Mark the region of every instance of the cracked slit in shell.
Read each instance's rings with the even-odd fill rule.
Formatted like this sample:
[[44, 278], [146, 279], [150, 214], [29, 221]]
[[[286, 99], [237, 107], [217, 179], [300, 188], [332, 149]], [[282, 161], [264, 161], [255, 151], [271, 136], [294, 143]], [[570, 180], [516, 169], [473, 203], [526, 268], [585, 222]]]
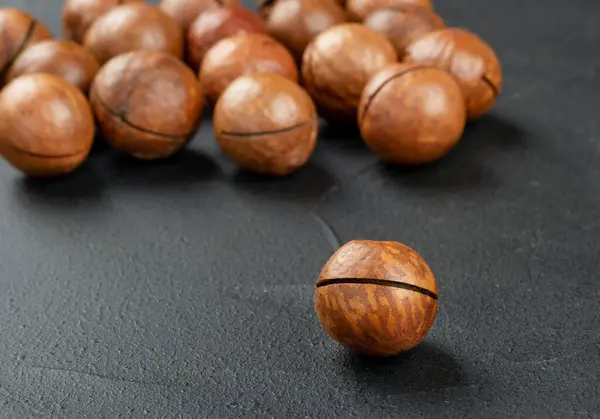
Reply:
[[333, 285], [353, 284], [356, 285], [374, 285], [390, 287], [412, 291], [429, 297], [435, 300], [438, 300], [438, 295], [435, 293], [425, 288], [415, 285], [391, 280], [367, 278], [334, 278], [328, 279], [322, 281], [317, 284], [317, 288]]

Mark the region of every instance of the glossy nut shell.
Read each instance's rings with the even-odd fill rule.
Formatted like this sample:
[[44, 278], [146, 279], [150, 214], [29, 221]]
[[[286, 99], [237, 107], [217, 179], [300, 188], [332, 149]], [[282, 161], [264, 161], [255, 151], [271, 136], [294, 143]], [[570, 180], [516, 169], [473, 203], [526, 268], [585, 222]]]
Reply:
[[434, 276], [428, 265], [418, 253], [402, 244], [388, 241], [384, 242], [357, 240], [345, 244], [332, 256], [324, 267], [318, 279], [314, 297], [316, 311], [325, 331], [337, 342], [364, 355], [381, 357], [394, 355], [412, 349], [424, 339], [433, 324], [437, 309], [438, 290]]
[[200, 121], [204, 103], [202, 91], [194, 74], [184, 63], [167, 53], [141, 50], [117, 56], [101, 68], [93, 83], [91, 91], [91, 100], [100, 128], [108, 143], [123, 153], [141, 159], [156, 159], [169, 157], [181, 149], [195, 133]]
[[268, 35], [250, 33], [226, 38], [217, 43], [205, 56], [200, 71], [200, 81], [208, 99], [214, 104], [228, 85], [241, 75], [260, 73], [271, 74], [279, 74], [294, 82], [298, 81], [298, 71], [294, 60], [290, 53], [280, 44]]
[[434, 8], [430, 0], [346, 0], [346, 9], [351, 20], [362, 21], [373, 12], [379, 9], [388, 8], [403, 8], [413, 6], [424, 7], [430, 9]]
[[97, 19], [88, 30], [83, 44], [90, 49], [102, 64], [114, 57], [124, 53], [139, 50], [159, 51], [171, 54], [179, 59], [183, 59], [183, 33], [179, 25], [163, 12], [157, 8], [145, 3], [134, 3], [115, 7]]
[[372, 13], [364, 20], [363, 24], [368, 27], [384, 35], [394, 46], [400, 60], [404, 57], [407, 46], [425, 34], [444, 28], [445, 24], [441, 17], [428, 8], [420, 7], [406, 7], [397, 9], [390, 8], [378, 9]]
[[406, 50], [405, 62], [410, 62], [435, 66], [450, 72], [456, 77], [459, 82], [466, 100], [468, 118], [472, 120], [483, 116], [493, 105], [502, 88], [502, 72], [500, 63], [493, 49], [476, 35], [464, 29], [456, 28], [447, 28], [427, 34], [409, 45]]
[[73, 171], [85, 160], [91, 148], [94, 135], [94, 121], [92, 112], [86, 99], [79, 89], [56, 76], [44, 74], [30, 74], [17, 78], [6, 86], [0, 93], [0, 152], [14, 167], [28, 175], [36, 177], [49, 177], [65, 174]]
[[344, 10], [335, 2], [331, 0], [277, 0], [273, 2], [265, 2], [263, 7], [259, 9], [264, 17], [267, 27], [268, 33], [288, 48], [298, 62], [300, 62], [305, 49], [312, 40], [320, 33], [331, 27], [344, 22], [346, 18]]
[[186, 34], [193, 21], [202, 13], [212, 8], [223, 6], [234, 6], [238, 5], [238, 0], [162, 0], [159, 6], [162, 10], [180, 25], [184, 32]]
[[303, 88], [282, 76], [275, 74], [257, 74], [239, 77], [224, 92], [217, 103], [214, 113], [214, 131], [221, 148], [228, 157], [240, 166], [249, 170], [260, 173], [280, 176], [289, 174], [305, 164], [309, 159], [316, 145], [318, 130], [318, 120], [313, 102]]
[[14, 8], [0, 8], [0, 88], [5, 84], [8, 71], [20, 53], [30, 46], [40, 41], [52, 38], [52, 34], [44, 24], [25, 12]]
[[254, 12], [242, 7], [219, 7], [207, 11], [199, 15], [197, 19], [191, 24], [187, 37], [187, 48], [186, 59], [193, 70], [198, 71], [205, 55], [216, 43], [225, 38], [246, 33], [266, 33], [266, 27], [263, 21]]
[[329, 120], [348, 121], [356, 122], [356, 114], [362, 91], [371, 76], [384, 67], [397, 61], [394, 48], [388, 40], [377, 32], [355, 23], [346, 23], [330, 28], [316, 37], [307, 48], [303, 56], [302, 69], [302, 80], [305, 87], [315, 101], [320, 114]]
[[381, 70], [366, 86], [362, 96], [358, 115], [361, 134], [366, 144], [384, 160], [391, 163], [412, 165], [428, 163], [437, 160], [449, 152], [460, 141], [466, 122], [466, 114], [464, 104], [464, 97], [459, 86], [452, 76], [443, 70], [412, 64], [396, 64]]
[[63, 39], [73, 41], [80, 44], [83, 43], [84, 38], [87, 31], [94, 21], [99, 17], [113, 8], [122, 4], [139, 2], [144, 0], [66, 0], [62, 12], [62, 35]]
[[87, 49], [71, 41], [47, 40], [38, 43], [25, 50], [15, 61], [7, 76], [7, 82], [24, 74], [41, 73], [52, 74], [62, 78], [71, 84], [79, 88], [83, 93], [87, 95], [93, 79], [99, 68], [99, 63], [93, 54]]

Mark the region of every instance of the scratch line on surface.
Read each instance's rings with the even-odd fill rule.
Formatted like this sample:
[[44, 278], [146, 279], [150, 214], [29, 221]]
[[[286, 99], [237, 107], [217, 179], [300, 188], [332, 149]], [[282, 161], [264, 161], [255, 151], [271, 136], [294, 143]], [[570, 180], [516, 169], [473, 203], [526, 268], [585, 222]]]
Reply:
[[341, 248], [341, 243], [339, 238], [329, 223], [322, 217], [318, 214], [311, 211], [310, 214], [315, 220], [319, 226], [325, 237], [328, 242], [335, 252], [340, 246]]

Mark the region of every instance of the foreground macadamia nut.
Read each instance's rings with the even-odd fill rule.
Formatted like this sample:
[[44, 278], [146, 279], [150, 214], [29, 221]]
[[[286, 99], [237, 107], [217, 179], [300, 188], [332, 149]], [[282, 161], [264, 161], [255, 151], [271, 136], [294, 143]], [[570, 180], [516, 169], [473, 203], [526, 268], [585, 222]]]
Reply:
[[344, 10], [335, 1], [329, 0], [277, 0], [264, 2], [260, 9], [261, 13], [266, 22], [268, 33], [288, 48], [299, 63], [302, 59], [302, 55], [307, 46], [318, 34], [331, 27], [344, 22], [346, 18]]
[[400, 60], [404, 57], [406, 48], [409, 44], [426, 34], [445, 27], [444, 21], [431, 9], [423, 7], [411, 7], [378, 9], [368, 16], [362, 24], [380, 33], [390, 40], [394, 46]]
[[70, 40], [80, 44], [83, 43], [84, 37], [88, 29], [96, 19], [113, 8], [122, 4], [139, 2], [144, 0], [66, 0], [62, 12], [62, 35], [65, 40]]
[[234, 6], [238, 5], [238, 0], [162, 0], [159, 6], [162, 10], [180, 25], [186, 35], [191, 24], [200, 14], [209, 9], [221, 6]]
[[99, 68], [99, 63], [93, 54], [87, 49], [71, 41], [47, 40], [38, 43], [25, 50], [15, 61], [7, 76], [7, 82], [24, 74], [41, 73], [52, 74], [62, 78], [71, 84], [79, 88], [83, 93], [87, 95], [93, 79]]
[[214, 104], [228, 85], [241, 75], [259, 73], [270, 73], [279, 74], [294, 82], [298, 81], [298, 71], [294, 60], [290, 53], [280, 44], [268, 35], [250, 33], [227, 38], [220, 41], [205, 55], [200, 72], [200, 81], [207, 98]]
[[266, 27], [264, 23], [257, 14], [243, 7], [239, 6], [237, 7], [220, 7], [208, 10], [198, 16], [198, 17], [191, 25], [188, 33], [187, 42], [187, 50], [186, 59], [193, 70], [198, 71], [205, 55], [216, 43], [225, 38], [245, 33], [266, 33]]
[[14, 8], [0, 8], [0, 88], [4, 85], [6, 81], [5, 77], [13, 63], [21, 52], [30, 46], [40, 41], [52, 38], [52, 34], [44, 24], [25, 12]]
[[179, 25], [158, 8], [145, 3], [134, 3], [115, 7], [97, 19], [88, 30], [83, 44], [91, 50], [102, 64], [119, 54], [139, 50], [159, 51], [171, 54], [179, 59], [183, 58], [183, 33]]
[[396, 61], [396, 54], [393, 46], [386, 38], [374, 31], [356, 23], [345, 23], [331, 28], [317, 36], [309, 45], [304, 53], [302, 65], [302, 82], [314, 100], [321, 115], [327, 119], [334, 120], [356, 121], [356, 114], [362, 90], [372, 75], [382, 68]]
[[349, 17], [353, 20], [362, 21], [376, 10], [384, 8], [403, 8], [409, 6], [413, 6], [424, 7], [430, 9], [434, 9], [430, 0], [346, 0], [346, 7]]
[[0, 93], [0, 152], [14, 167], [28, 175], [36, 177], [50, 177], [72, 172], [85, 160], [92, 146], [94, 134], [94, 118], [88, 102], [79, 89], [57, 76], [44, 74], [31, 74], [19, 77], [8, 84]]
[[314, 298], [316, 311], [324, 329], [337, 342], [364, 355], [381, 357], [390, 356], [412, 349], [425, 338], [433, 324], [437, 309], [438, 290], [435, 278], [430, 268], [419, 254], [405, 245], [396, 242], [357, 240], [345, 244], [331, 257], [322, 270], [317, 282]]
[[365, 88], [360, 102], [358, 118], [361, 134], [366, 144], [384, 160], [391, 163], [412, 165], [428, 163], [440, 158], [449, 152], [460, 140], [466, 123], [466, 114], [464, 104], [464, 97], [458, 84], [450, 74], [440, 69], [413, 64], [394, 64], [382, 70], [371, 79]]
[[181, 149], [195, 133], [200, 121], [204, 103], [203, 95], [195, 74], [183, 63], [170, 54], [161, 52], [140, 50], [118, 56], [107, 63], [98, 73], [93, 83], [90, 95], [99, 126], [107, 141], [119, 151], [140, 159], [156, 159], [169, 157]]
[[309, 159], [316, 145], [318, 129], [318, 120], [314, 104], [304, 89], [295, 83], [284, 77], [276, 74], [258, 74], [239, 77], [227, 88], [218, 101], [214, 113], [214, 131], [221, 148], [228, 157], [240, 166], [252, 171], [265, 174], [282, 176], [291, 173], [305, 164]]
[[420, 64], [432, 65], [450, 72], [459, 82], [466, 100], [468, 118], [472, 120], [483, 116], [493, 105], [502, 88], [502, 72], [500, 63], [493, 49], [476, 35], [464, 29], [456, 28], [447, 28], [427, 34], [418, 39], [407, 47], [405, 61]]

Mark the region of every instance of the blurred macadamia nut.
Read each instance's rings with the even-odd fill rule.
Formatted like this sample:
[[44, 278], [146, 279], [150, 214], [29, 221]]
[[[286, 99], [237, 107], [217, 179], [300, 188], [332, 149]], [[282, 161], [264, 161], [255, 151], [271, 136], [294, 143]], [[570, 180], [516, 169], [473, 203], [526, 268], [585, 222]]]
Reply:
[[51, 39], [52, 35], [49, 29], [42, 23], [26, 12], [13, 8], [0, 8], [0, 88], [4, 85], [6, 75], [19, 54], [32, 45], [43, 40]]
[[358, 117], [361, 134], [366, 144], [384, 160], [392, 163], [412, 165], [428, 163], [440, 158], [450, 151], [458, 142], [462, 135], [466, 122], [466, 114], [462, 92], [456, 80], [448, 73], [440, 69], [414, 64], [394, 64], [383, 69], [372, 78], [364, 89], [361, 100]]
[[139, 50], [145, 50], [160, 51], [171, 54], [179, 59], [183, 58], [183, 33], [178, 24], [158, 8], [145, 3], [132, 3], [115, 7], [97, 19], [89, 29], [85, 37], [84, 45], [91, 50], [102, 64], [119, 54]]
[[139, 2], [144, 0], [66, 0], [62, 12], [62, 37], [66, 40], [71, 40], [79, 44], [83, 43], [84, 37], [88, 29], [97, 18], [113, 8], [122, 4]]
[[115, 57], [102, 67], [94, 80], [90, 95], [99, 126], [108, 143], [123, 153], [141, 159], [156, 159], [169, 157], [184, 147], [195, 133], [200, 122], [204, 103], [204, 97], [195, 74], [181, 61], [170, 54], [162, 52], [140, 50]]
[[93, 54], [87, 49], [71, 41], [47, 40], [38, 43], [25, 50], [15, 61], [7, 76], [7, 82], [24, 74], [39, 73], [53, 74], [60, 77], [78, 88], [87, 95], [93, 79], [99, 68], [99, 63]]
[[409, 6], [416, 6], [434, 9], [430, 0], [346, 0], [346, 9], [350, 18], [361, 22], [373, 12], [379, 9], [386, 8], [401, 8]]
[[187, 50], [186, 59], [194, 71], [198, 71], [205, 55], [212, 46], [222, 39], [233, 36], [245, 33], [266, 33], [266, 27], [264, 23], [257, 14], [245, 8], [239, 6], [237, 7], [221, 7], [210, 9], [199, 15], [190, 27], [187, 40]]
[[222, 6], [234, 6], [238, 5], [238, 0], [162, 0], [159, 6], [162, 10], [178, 23], [186, 34], [193, 21], [203, 12], [212, 8]]
[[406, 47], [411, 43], [420, 37], [428, 33], [445, 27], [444, 21], [432, 10], [423, 7], [406, 7], [402, 8], [387, 8], [379, 9], [370, 14], [362, 24], [380, 33], [390, 40], [394, 46], [400, 60], [404, 57]]
[[318, 34], [331, 27], [345, 22], [345, 12], [334, 0], [277, 0], [266, 3], [263, 14], [267, 25], [268, 33], [288, 48], [299, 63], [301, 61], [303, 53], [307, 46]]
[[309, 45], [304, 53], [302, 65], [302, 83], [315, 101], [318, 109], [322, 116], [330, 120], [350, 121], [355, 122], [358, 105], [362, 91], [371, 76], [384, 67], [397, 61], [396, 54], [393, 46], [385, 37], [378, 33], [357, 23], [345, 23], [331, 28], [318, 35]]
[[502, 88], [502, 71], [500, 63], [493, 49], [484, 41], [476, 35], [464, 29], [456, 28], [446, 28], [424, 35], [409, 45], [406, 50], [405, 61], [415, 63], [435, 66], [451, 73], [459, 82], [466, 100], [468, 118], [472, 120], [483, 116], [493, 105]]
[[214, 130], [220, 147], [227, 156], [241, 167], [256, 172], [271, 175], [281, 176], [289, 174], [304, 165], [309, 159], [316, 145], [318, 130], [318, 120], [314, 104], [306, 91], [297, 84], [278, 74], [256, 74], [239, 77], [227, 88], [218, 101], [214, 113]]
[[294, 82], [298, 81], [298, 72], [295, 61], [289, 52], [283, 46], [268, 35], [249, 33], [223, 39], [210, 49], [204, 58], [200, 72], [200, 81], [207, 98], [214, 104], [228, 85], [241, 75], [260, 73], [271, 74], [269, 73], [279, 74]]
[[85, 160], [92, 146], [94, 134], [94, 118], [88, 102], [79, 89], [57, 76], [45, 74], [28, 74], [20, 77], [7, 84], [0, 94], [0, 152], [14, 167], [28, 175], [36, 177], [50, 177], [72, 172]]

